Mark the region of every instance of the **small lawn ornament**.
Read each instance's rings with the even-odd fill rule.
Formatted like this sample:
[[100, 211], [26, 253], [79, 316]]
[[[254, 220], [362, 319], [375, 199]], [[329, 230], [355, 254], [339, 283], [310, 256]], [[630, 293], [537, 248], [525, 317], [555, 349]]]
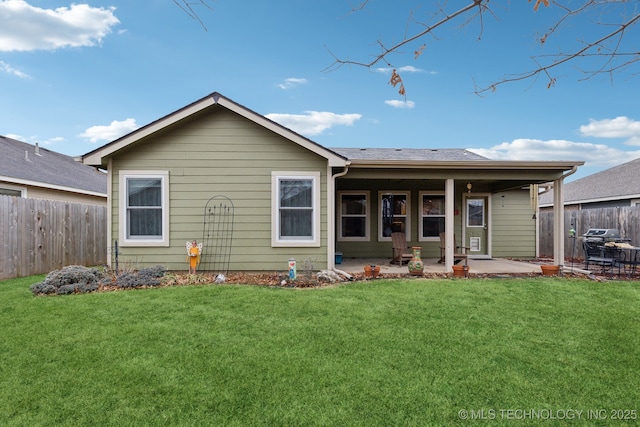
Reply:
[[193, 242], [186, 242], [186, 248], [188, 256], [189, 270], [189, 274], [196, 274], [196, 268], [200, 261], [200, 256], [202, 252], [203, 243], [198, 244], [196, 240], [193, 240]]

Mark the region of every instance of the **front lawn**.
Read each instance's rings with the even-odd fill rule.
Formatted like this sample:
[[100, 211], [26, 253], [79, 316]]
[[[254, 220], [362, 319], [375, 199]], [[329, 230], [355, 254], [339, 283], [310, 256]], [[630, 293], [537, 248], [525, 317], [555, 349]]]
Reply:
[[570, 416], [576, 425], [610, 425], [616, 415], [634, 417], [627, 426], [638, 423], [640, 404], [640, 282], [603, 282], [548, 278], [452, 280], [382, 280], [306, 290], [232, 285], [193, 286], [49, 297], [33, 297], [28, 287], [44, 277], [0, 281], [0, 426], [130, 426], [388, 425], [565, 425]]

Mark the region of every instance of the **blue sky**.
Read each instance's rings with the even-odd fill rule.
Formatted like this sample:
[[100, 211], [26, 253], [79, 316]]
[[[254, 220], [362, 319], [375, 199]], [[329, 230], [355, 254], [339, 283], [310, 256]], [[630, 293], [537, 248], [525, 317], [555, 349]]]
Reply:
[[[0, 0], [0, 134], [70, 155], [81, 155], [215, 91], [257, 112], [267, 116], [327, 147], [383, 147], [466, 148], [496, 160], [581, 160], [587, 162], [573, 178], [578, 178], [640, 157], [640, 77], [631, 72], [611, 76], [597, 76], [585, 81], [580, 67], [588, 68], [592, 64], [572, 63], [553, 72], [558, 82], [549, 90], [544, 79], [506, 84], [481, 98], [474, 93], [474, 82], [483, 87], [508, 75], [533, 69], [532, 56], [547, 53], [536, 42], [536, 35], [549, 26], [556, 11], [545, 7], [535, 13], [525, 0], [493, 2], [496, 18], [485, 16], [482, 28], [477, 20], [465, 26], [463, 18], [437, 31], [436, 35], [409, 46], [388, 58], [391, 64], [380, 63], [369, 69], [352, 65], [326, 72], [336, 57], [365, 62], [377, 52], [376, 41], [397, 42], [403, 38], [411, 12], [417, 21], [428, 22], [434, 11], [434, 2], [371, 0], [363, 10], [353, 11], [361, 0], [210, 1], [211, 9], [194, 5], [207, 30], [180, 10], [172, 0], [91, 0], [75, 2], [52, 0]], [[570, 24], [558, 36], [550, 52], [575, 45], [580, 38], [606, 28], [583, 21]], [[407, 92], [404, 98], [388, 82], [392, 67], [400, 69]], [[424, 53], [416, 59], [411, 52], [426, 41]], [[628, 40], [640, 39], [632, 32]]]

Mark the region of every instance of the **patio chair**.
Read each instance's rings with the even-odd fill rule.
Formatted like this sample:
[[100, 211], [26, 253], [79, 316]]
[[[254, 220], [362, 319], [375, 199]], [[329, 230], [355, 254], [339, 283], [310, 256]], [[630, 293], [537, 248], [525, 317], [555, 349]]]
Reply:
[[391, 263], [396, 264], [402, 265], [404, 262], [408, 263], [413, 257], [411, 248], [408, 245], [406, 239], [406, 234], [403, 232], [394, 232], [391, 234], [392, 242], [392, 251], [393, 251]]
[[600, 266], [602, 272], [609, 270], [613, 270], [614, 266], [616, 262], [615, 258], [611, 257], [605, 255], [603, 247], [595, 242], [583, 241], [583, 247], [585, 255], [585, 269], [589, 271], [589, 265], [595, 265]]
[[[470, 249], [469, 247], [458, 246], [456, 243], [454, 254], [454, 264], [456, 264], [463, 260], [465, 261], [465, 266], [467, 263], [467, 256], [466, 251]], [[437, 263], [443, 263], [445, 256], [446, 238], [446, 233], [442, 231], [439, 235], [440, 239], [440, 246], [441, 256]], [[456, 237], [454, 233], [454, 245], [456, 241]]]
[[618, 267], [618, 274], [620, 275], [624, 272], [630, 277], [636, 273], [638, 265], [640, 265], [639, 251], [633, 247], [627, 248], [617, 248], [616, 255], [614, 259], [614, 267]]

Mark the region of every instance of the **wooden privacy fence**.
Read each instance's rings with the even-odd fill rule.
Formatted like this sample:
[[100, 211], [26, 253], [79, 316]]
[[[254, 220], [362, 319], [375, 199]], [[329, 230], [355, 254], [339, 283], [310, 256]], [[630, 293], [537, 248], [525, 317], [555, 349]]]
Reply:
[[107, 260], [107, 208], [103, 206], [74, 203], [59, 201], [0, 196], [0, 240], [2, 247], [0, 262], [0, 279], [13, 278], [45, 273], [70, 265], [78, 265], [93, 266], [105, 264]]
[[[591, 228], [614, 228], [619, 230], [622, 238], [629, 239], [633, 245], [640, 246], [640, 207], [614, 207], [578, 210], [565, 210], [564, 214], [565, 242], [565, 259], [569, 260], [573, 258], [584, 259], [581, 236]], [[540, 233], [539, 246], [540, 256], [553, 257], [553, 212], [540, 212], [539, 217], [539, 229]], [[573, 227], [576, 231], [576, 239], [569, 238], [569, 231]]]

